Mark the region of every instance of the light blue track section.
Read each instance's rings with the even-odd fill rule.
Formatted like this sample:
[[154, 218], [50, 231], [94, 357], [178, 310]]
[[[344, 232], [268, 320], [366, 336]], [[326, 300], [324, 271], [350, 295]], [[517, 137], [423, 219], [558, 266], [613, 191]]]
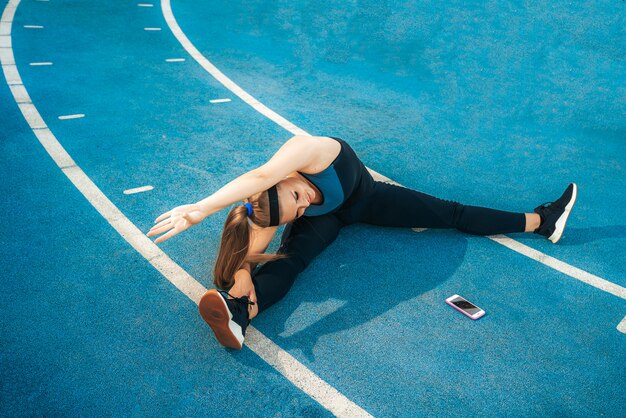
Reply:
[[[190, 41], [223, 72], [260, 101], [309, 133], [340, 136], [350, 142], [366, 165], [408, 187], [466, 203], [524, 212], [559, 195], [569, 180], [578, 182], [581, 195], [562, 241], [557, 246], [531, 235], [513, 236], [532, 247], [613, 282], [626, 286], [623, 264], [626, 237], [624, 179], [624, 61], [623, 2], [596, 2], [573, 10], [564, 2], [543, 2], [525, 6], [512, 3], [358, 3], [247, 2], [245, 6], [224, 2], [174, 1], [173, 12]], [[626, 337], [614, 328], [626, 314], [625, 302], [487, 240], [451, 231], [422, 232], [358, 225], [344, 229], [337, 241], [308, 268], [285, 299], [253, 321], [256, 327], [355, 403], [376, 416], [455, 415], [626, 415]], [[2, 232], [2, 355], [2, 415], [207, 415], [322, 415], [329, 414], [247, 349], [235, 354], [218, 346], [197, 314], [197, 308], [126, 244], [71, 185], [40, 147], [4, 85], [0, 87], [3, 164], [3, 214], [16, 222]], [[132, 3], [22, 2], [14, 20], [13, 48], [22, 79], [44, 120], [79, 166], [140, 229], [147, 231], [155, 217], [172, 206], [200, 199], [236, 176], [264, 162], [290, 134], [237, 99], [190, 58], [169, 32], [158, 7], [142, 9]], [[225, 211], [160, 246], [207, 288]], [[487, 317], [473, 323], [443, 304], [444, 298], [458, 292], [487, 310]], [[152, 184], [155, 191], [127, 197], [122, 190]], [[56, 116], [84, 112], [84, 119], [60, 122]], [[33, 61], [54, 61], [53, 67], [29, 67]], [[23, 24], [44, 24], [45, 30], [24, 30]], [[227, 97], [234, 101], [214, 106], [208, 100]], [[166, 64], [165, 59], [181, 57], [187, 62]], [[161, 32], [145, 32], [143, 27], [163, 27]]]

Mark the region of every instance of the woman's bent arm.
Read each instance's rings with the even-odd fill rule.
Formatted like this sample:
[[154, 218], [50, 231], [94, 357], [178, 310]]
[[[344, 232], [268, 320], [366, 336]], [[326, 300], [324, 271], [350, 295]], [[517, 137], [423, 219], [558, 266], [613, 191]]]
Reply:
[[272, 157], [269, 161], [258, 168], [242, 175], [227, 184], [210, 196], [197, 203], [202, 211], [209, 216], [234, 203], [268, 189], [295, 171], [303, 170], [316, 160], [319, 153], [315, 137], [301, 136], [294, 136], [285, 143]]

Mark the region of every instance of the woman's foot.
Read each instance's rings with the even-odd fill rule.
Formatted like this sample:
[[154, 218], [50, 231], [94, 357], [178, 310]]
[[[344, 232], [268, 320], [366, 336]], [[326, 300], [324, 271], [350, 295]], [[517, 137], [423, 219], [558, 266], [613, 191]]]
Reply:
[[577, 184], [571, 183], [560, 198], [556, 201], [543, 204], [534, 209], [534, 212], [540, 215], [541, 219], [541, 225], [533, 232], [545, 236], [554, 243], [558, 242], [561, 237], [571, 210], [577, 198]]
[[246, 296], [236, 298], [228, 299], [228, 293], [212, 289], [204, 294], [200, 301], [198, 306], [201, 315], [213, 331], [218, 341], [224, 346], [235, 349], [240, 350], [244, 341], [245, 331], [250, 321], [248, 314], [248, 305], [253, 304]]

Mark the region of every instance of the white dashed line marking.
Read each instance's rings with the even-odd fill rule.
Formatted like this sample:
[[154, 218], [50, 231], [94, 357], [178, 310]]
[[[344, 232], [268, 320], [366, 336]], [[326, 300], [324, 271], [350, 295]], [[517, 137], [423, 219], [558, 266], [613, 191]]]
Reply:
[[134, 194], [152, 190], [155, 188], [153, 186], [147, 185], [149, 186], [144, 186], [136, 188], [126, 190], [122, 193], [129, 195], [130, 194]]
[[137, 4], [138, 7], [153, 7], [153, 4], [147, 4], [143, 3], [141, 4]]
[[626, 317], [624, 317], [624, 318], [617, 326], [618, 331], [622, 332], [620, 333], [626, 334]]
[[44, 27], [45, 26], [33, 25], [24, 25], [24, 28], [29, 29], [43, 29]]
[[186, 60], [183, 58], [169, 58], [171, 59], [167, 59], [164, 61], [169, 62], [183, 62]]
[[51, 62], [35, 62], [28, 64], [31, 66], [50, 66], [54, 64]]
[[225, 99], [216, 99], [210, 100], [210, 103], [218, 103], [229, 102], [232, 100], [227, 98]]
[[63, 120], [76, 119], [85, 117], [85, 115], [83, 114], [71, 114], [73, 115], [69, 115], [59, 116], [58, 119]]
[[161, 31], [161, 28], [144, 28], [145, 31]]

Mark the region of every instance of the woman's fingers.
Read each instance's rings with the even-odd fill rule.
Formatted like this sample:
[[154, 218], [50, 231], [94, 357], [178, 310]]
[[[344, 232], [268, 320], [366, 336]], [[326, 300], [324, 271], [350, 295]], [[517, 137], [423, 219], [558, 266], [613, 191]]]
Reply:
[[156, 229], [160, 228], [163, 226], [171, 223], [171, 218], [169, 218], [162, 221], [156, 225], [155, 225], [150, 229], [150, 233], [151, 232]]
[[166, 223], [168, 224], [164, 224], [160, 227], [153, 227], [147, 234], [147, 236], [151, 236], [158, 235], [170, 230], [170, 229], [174, 228], [174, 225], [170, 223]]
[[180, 232], [175, 229], [173, 229], [166, 233], [166, 234], [159, 237], [155, 240], [155, 243], [159, 243], [164, 241], [179, 233]]
[[155, 221], [155, 223], [159, 222], [166, 218], [170, 216], [172, 211], [169, 211], [159, 216]]
[[153, 242], [157, 243], [162, 242], [187, 229], [192, 225], [200, 221], [194, 221], [193, 217], [189, 212], [190, 208], [192, 209], [196, 206], [190, 205], [183, 205], [162, 214], [155, 221], [156, 224], [148, 231], [147, 236], [153, 236], [165, 233], [167, 233], [159, 237]]

